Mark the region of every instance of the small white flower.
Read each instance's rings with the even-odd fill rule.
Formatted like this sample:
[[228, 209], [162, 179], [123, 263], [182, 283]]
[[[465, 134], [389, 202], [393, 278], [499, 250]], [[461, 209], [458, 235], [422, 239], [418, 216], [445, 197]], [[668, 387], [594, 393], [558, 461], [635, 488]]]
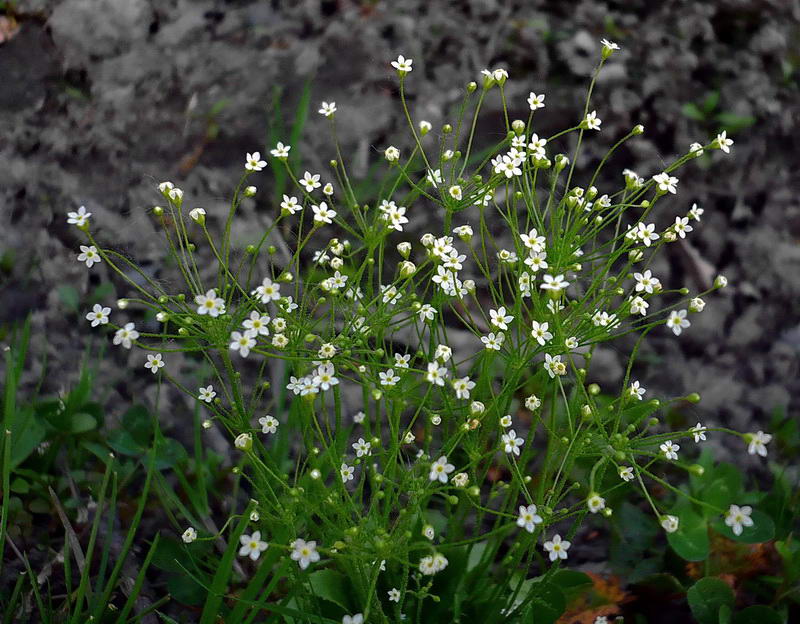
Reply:
[[676, 193], [676, 187], [678, 183], [678, 178], [671, 176], [665, 172], [663, 172], [651, 177], [657, 184], [658, 191], [667, 192], [674, 194]]
[[95, 304], [90, 312], [86, 314], [85, 318], [90, 321], [92, 327], [96, 327], [99, 325], [106, 325], [109, 321], [109, 316], [111, 312], [111, 307], [104, 307], [99, 304]]
[[532, 321], [532, 326], [531, 337], [537, 341], [539, 345], [543, 346], [553, 338], [552, 333], [548, 331], [549, 323], [547, 322], [540, 323], [536, 321]]
[[706, 437], [705, 433], [707, 430], [707, 428], [699, 422], [695, 426], [690, 429], [690, 433], [693, 435], [695, 444], [701, 441], [705, 441]]
[[67, 213], [68, 218], [67, 220], [68, 224], [73, 224], [80, 228], [81, 227], [85, 226], [92, 214], [91, 212], [87, 212], [85, 206], [80, 206], [76, 212], [71, 212]]
[[216, 395], [216, 393], [213, 388], [213, 385], [209, 385], [206, 387], [200, 387], [198, 393], [198, 398], [203, 401], [207, 403], [211, 403]]
[[508, 330], [508, 324], [515, 318], [511, 315], [507, 315], [505, 307], [502, 306], [496, 310], [492, 309], [489, 311], [490, 321], [491, 324], [499, 329], [504, 330]]
[[195, 295], [195, 302], [197, 305], [197, 313], [200, 315], [207, 315], [214, 318], [225, 313], [225, 304], [224, 299], [217, 297], [216, 290], [214, 289], [210, 289], [205, 294]]
[[538, 95], [530, 91], [527, 101], [529, 105], [531, 111], [534, 111], [545, 106], [544, 102], [545, 98], [545, 94]]
[[690, 218], [684, 217], [676, 216], [675, 221], [673, 228], [676, 234], [681, 238], [685, 238], [687, 233], [693, 231], [693, 227], [688, 224]]
[[450, 196], [457, 200], [462, 200], [462, 188], [458, 185], [454, 185], [449, 188], [449, 192]]
[[308, 194], [321, 186], [320, 179], [320, 174], [312, 174], [306, 170], [303, 177], [298, 181]]
[[134, 323], [127, 323], [124, 327], [117, 330], [113, 339], [113, 344], [116, 345], [122, 344], [123, 348], [130, 349], [133, 341], [137, 340], [140, 332], [136, 331]]
[[165, 362], [164, 362], [160, 353], [156, 353], [155, 355], [151, 354], [147, 354], [147, 361], [144, 365], [144, 367], [150, 370], [153, 374], [157, 373], [159, 369], [165, 366]]
[[181, 537], [182, 537], [183, 542], [188, 544], [191, 543], [197, 539], [197, 534], [196, 530], [192, 527], [188, 527], [184, 532]]
[[429, 481], [438, 481], [442, 483], [447, 483], [449, 474], [453, 472], [455, 469], [454, 465], [448, 463], [446, 456], [440, 456], [431, 466], [429, 477]]
[[452, 384], [458, 399], [469, 399], [471, 390], [476, 386], [475, 382], [471, 381], [469, 377], [465, 377], [453, 380]]
[[366, 441], [362, 438], [359, 438], [358, 441], [352, 444], [352, 447], [356, 452], [357, 457], [369, 456], [371, 451], [371, 443]]
[[704, 212], [704, 209], [700, 207], [695, 203], [694, 203], [688, 213], [689, 217], [699, 222], [701, 220], [700, 218]]
[[289, 153], [291, 149], [291, 146], [285, 145], [281, 142], [278, 142], [275, 148], [271, 150], [271, 154], [274, 158], [281, 159], [285, 159], [289, 157]]
[[730, 153], [730, 146], [732, 146], [734, 142], [733, 140], [727, 137], [727, 131], [723, 131], [717, 135], [713, 143], [717, 147], [726, 153]]
[[258, 421], [262, 428], [262, 433], [266, 434], [269, 433], [276, 433], [279, 423], [277, 419], [270, 415], [268, 415], [259, 418]]
[[340, 469], [340, 473], [343, 484], [354, 479], [354, 468], [342, 462]]
[[755, 433], [747, 434], [747, 439], [749, 440], [748, 449], [748, 454], [752, 455], [757, 454], [762, 457], [767, 457], [767, 450], [766, 446], [772, 439], [772, 435], [759, 430], [759, 431]]
[[605, 55], [609, 55], [615, 51], [620, 49], [619, 45], [604, 38], [600, 41], [603, 47], [603, 52]]
[[256, 344], [256, 340], [247, 331], [243, 334], [237, 331], [231, 333], [230, 341], [231, 339], [230, 348], [231, 350], [238, 351], [242, 357], [247, 357], [250, 351]]
[[320, 205], [312, 205], [312, 209], [314, 214], [314, 223], [323, 223], [332, 224], [332, 219], [338, 215], [336, 211], [329, 209], [326, 202], [320, 202]]
[[632, 467], [620, 467], [618, 473], [620, 477], [623, 481], [628, 482], [634, 479], [634, 472]]
[[595, 514], [602, 510], [606, 508], [606, 503], [605, 499], [596, 493], [591, 493], [587, 499], [587, 506], [590, 512]]
[[269, 328], [270, 318], [269, 316], [260, 314], [257, 310], [252, 310], [249, 318], [244, 320], [243, 327], [254, 337], [258, 335], [268, 336], [270, 332]]
[[439, 366], [438, 362], [432, 362], [427, 365], [426, 380], [435, 385], [444, 386], [444, 380], [447, 375], [447, 370], [443, 367]]
[[334, 102], [322, 102], [321, 107], [318, 112], [322, 115], [328, 118], [331, 118], [337, 110], [336, 103]]
[[248, 557], [255, 562], [259, 558], [260, 554], [268, 548], [267, 542], [262, 541], [260, 531], [256, 531], [251, 535], [247, 535], [245, 534], [240, 536], [240, 542], [241, 546], [238, 552], [239, 556]]
[[725, 524], [731, 528], [733, 533], [737, 536], [741, 535], [744, 527], [750, 527], [754, 525], [754, 523], [751, 517], [752, 509], [750, 506], [740, 506], [731, 504], [725, 518]]
[[687, 314], [687, 310], [672, 311], [669, 316], [666, 323], [668, 327], [672, 329], [675, 336], [680, 336], [683, 330], [687, 328], [691, 325], [690, 321], [686, 318]]
[[389, 146], [384, 152], [384, 155], [387, 161], [392, 162], [396, 162], [400, 157], [400, 153], [399, 149], [393, 146]]
[[676, 444], [671, 441], [668, 441], [660, 445], [660, 449], [664, 455], [667, 460], [678, 460], [678, 455], [677, 451], [680, 450], [680, 446]]
[[677, 531], [679, 527], [679, 518], [673, 515], [665, 515], [661, 517], [661, 525], [664, 530], [668, 533], [673, 533]]
[[561, 360], [561, 355], [552, 356], [546, 353], [545, 356], [545, 361], [543, 365], [552, 379], [557, 375], [566, 375], [566, 365]]
[[343, 616], [342, 624], [364, 624], [364, 618], [362, 613], [357, 613], [351, 616], [347, 615]]
[[501, 439], [504, 446], [504, 451], [518, 456], [520, 455], [520, 448], [524, 443], [523, 439], [517, 437], [516, 433], [513, 429], [508, 431], [508, 433], [502, 435]]
[[88, 246], [80, 245], [81, 253], [77, 257], [78, 261], [86, 264], [87, 268], [91, 268], [96, 263], [100, 263], [102, 259], [95, 246]]
[[629, 388], [629, 392], [630, 396], [635, 398], [641, 401], [643, 396], [646, 392], [645, 388], [641, 386], [639, 381], [633, 381]]
[[292, 551], [290, 556], [292, 560], [297, 561], [301, 569], [305, 570], [309, 565], [310, 563], [319, 561], [320, 557], [319, 553], [317, 551], [316, 541], [309, 541], [307, 542], [298, 538], [290, 544]]
[[484, 344], [486, 349], [499, 351], [504, 343], [505, 337], [504, 333], [502, 332], [495, 333], [491, 332], [486, 336], [481, 336], [481, 342]]
[[403, 55], [399, 55], [397, 60], [391, 62], [392, 67], [394, 67], [397, 71], [403, 75], [406, 73], [411, 72], [412, 70], [413, 59], [406, 59]]
[[260, 152], [255, 152], [251, 153], [247, 153], [246, 160], [245, 169], [249, 171], [257, 172], [263, 170], [263, 168], [267, 166], [267, 162], [261, 158]]
[[555, 292], [565, 289], [569, 286], [569, 282], [565, 281], [563, 274], [553, 276], [549, 274], [545, 274], [543, 277], [543, 282], [540, 286], [541, 289], [554, 291]]
[[549, 553], [549, 559], [554, 562], [559, 559], [565, 560], [568, 556], [567, 552], [571, 545], [569, 541], [562, 540], [559, 534], [553, 536], [552, 541], [546, 541], [543, 546], [545, 550]]
[[388, 596], [388, 600], [392, 602], [399, 603], [401, 595], [400, 590], [396, 588], [393, 588], [387, 591]]
[[541, 399], [535, 395], [531, 395], [526, 398], [525, 403], [526, 408], [531, 411], [538, 409], [542, 405]]
[[696, 297], [691, 299], [689, 303], [689, 311], [696, 313], [700, 313], [704, 310], [706, 303], [702, 298]]
[[537, 525], [543, 522], [542, 517], [537, 514], [537, 507], [534, 503], [527, 506], [519, 506], [519, 516], [517, 520], [517, 526], [524, 527], [527, 532], [533, 533]]
[[596, 111], [592, 111], [587, 114], [584, 120], [584, 124], [587, 129], [599, 131], [602, 122], [597, 116]]

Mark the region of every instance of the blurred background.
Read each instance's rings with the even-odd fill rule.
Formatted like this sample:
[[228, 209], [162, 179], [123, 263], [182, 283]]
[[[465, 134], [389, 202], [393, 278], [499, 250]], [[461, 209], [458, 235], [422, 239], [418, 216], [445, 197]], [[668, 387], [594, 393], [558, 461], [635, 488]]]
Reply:
[[[415, 60], [407, 84], [413, 117], [432, 121], [435, 134], [444, 122], [452, 122], [465, 85], [485, 68], [505, 67], [511, 76], [506, 88], [512, 116], [527, 118], [527, 92], [546, 93], [546, 108], [536, 113], [540, 136], [574, 125], [582, 117], [586, 88], [604, 36], [621, 45], [600, 76], [592, 103], [604, 125], [587, 140], [577, 171], [588, 174], [608, 147], [640, 122], [647, 131], [620, 151], [600, 193], [619, 187], [624, 166], [648, 178], [698, 141], [704, 144], [724, 128], [736, 142], [729, 157], [715, 151], [681, 170], [679, 192], [656, 219], [663, 226], [696, 203], [706, 211], [688, 240], [673, 244], [652, 268], [665, 285], [701, 290], [720, 272], [732, 285], [709, 298], [706, 310], [679, 339], [660, 331], [642, 354], [639, 378], [652, 393], [676, 396], [698, 390], [704, 399], [692, 409], [699, 419], [741, 430], [769, 429], [774, 419], [797, 413], [800, 342], [800, 133], [800, 2], [794, 0], [637, 1], [441, 0], [30, 0], [0, 3], [0, 311], [3, 327], [33, 315], [31, 385], [46, 367], [43, 392], [56, 392], [73, 381], [88, 345], [108, 344], [83, 318], [98, 300], [108, 305], [129, 292], [115, 292], [102, 265], [90, 271], [76, 261], [81, 234], [66, 222], [66, 212], [85, 204], [99, 241], [123, 250], [160, 278], [164, 247], [150, 209], [161, 201], [155, 185], [166, 178], [184, 190], [188, 204], [205, 207], [212, 223], [222, 215], [243, 167], [245, 151], [267, 152], [277, 139], [289, 142], [292, 125], [309, 110], [302, 137], [291, 144], [299, 165], [333, 180], [327, 163], [335, 154], [326, 120], [316, 113], [320, 101], [336, 101], [338, 136], [352, 175], [361, 180], [369, 200], [371, 171], [387, 145], [408, 146], [391, 60], [402, 54]], [[123, 409], [153, 390], [137, 353], [115, 349], [99, 364], [109, 403]], [[241, 250], [278, 210], [276, 182], [268, 170], [254, 178], [260, 193], [242, 207], [234, 238]], [[479, 129], [487, 143], [502, 136], [502, 110], [496, 89], [487, 100]], [[597, 355], [594, 376], [600, 383], [619, 384], [625, 361], [611, 349]], [[741, 443], [727, 453], [742, 454]]]

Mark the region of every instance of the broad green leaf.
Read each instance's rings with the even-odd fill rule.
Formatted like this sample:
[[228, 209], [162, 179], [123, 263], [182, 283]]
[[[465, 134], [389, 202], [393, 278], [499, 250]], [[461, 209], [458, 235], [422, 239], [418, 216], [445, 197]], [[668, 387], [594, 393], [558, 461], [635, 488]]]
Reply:
[[720, 608], [724, 605], [730, 608], [734, 605], [734, 594], [730, 587], [722, 580], [712, 577], [705, 577], [694, 584], [687, 592], [687, 599], [692, 612], [699, 624], [718, 624]]
[[733, 617], [733, 624], [783, 624], [783, 618], [773, 609], [769, 607], [760, 605], [756, 605], [748, 607], [737, 613]]
[[122, 418], [122, 425], [124, 430], [129, 433], [135, 442], [142, 448], [149, 448], [154, 430], [152, 418], [145, 406], [135, 405], [126, 411]]
[[72, 433], [82, 433], [94, 430], [97, 426], [97, 422], [93, 416], [84, 412], [78, 412], [72, 416], [70, 424], [70, 429]]
[[716, 519], [712, 526], [717, 531], [730, 539], [738, 542], [752, 544], [766, 542], [774, 538], [775, 534], [775, 526], [772, 518], [765, 513], [757, 509], [753, 509], [751, 516], [754, 524], [752, 527], [744, 527], [741, 535], [735, 536], [731, 528], [727, 526], [721, 518]]
[[678, 516], [680, 521], [678, 531], [667, 534], [667, 539], [670, 545], [677, 554], [688, 561], [702, 561], [709, 555], [709, 540], [706, 522], [704, 518], [689, 508], [685, 508], [680, 511], [674, 511], [674, 515]]
[[32, 409], [27, 409], [18, 412], [14, 421], [11, 439], [11, 468], [12, 470], [24, 461], [39, 445], [45, 439], [46, 433], [45, 429], [39, 422]]
[[681, 109], [684, 116], [697, 121], [702, 121], [705, 119], [705, 115], [696, 104], [690, 102], [683, 105]]
[[344, 575], [330, 569], [321, 569], [311, 573], [308, 578], [311, 586], [315, 594], [319, 597], [340, 606], [346, 611], [349, 609], [347, 600], [349, 583]]
[[552, 583], [542, 581], [538, 579], [530, 579], [525, 582], [525, 586], [522, 593], [523, 601], [528, 604], [526, 611], [528, 615], [523, 620], [537, 624], [554, 624], [566, 609], [566, 599], [561, 589]]

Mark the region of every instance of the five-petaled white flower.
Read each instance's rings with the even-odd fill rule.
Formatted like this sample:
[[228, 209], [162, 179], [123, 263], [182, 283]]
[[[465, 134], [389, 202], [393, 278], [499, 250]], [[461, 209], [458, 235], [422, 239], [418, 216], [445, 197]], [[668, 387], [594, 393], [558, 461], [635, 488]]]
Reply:
[[289, 153], [291, 149], [291, 146], [285, 145], [281, 142], [278, 142], [275, 148], [270, 151], [271, 155], [276, 158], [281, 159], [285, 159], [289, 157]]
[[147, 361], [144, 365], [144, 367], [150, 370], [153, 374], [157, 373], [159, 369], [165, 366], [165, 362], [164, 362], [160, 353], [156, 353], [155, 355], [151, 354], [147, 354]]
[[714, 141], [714, 145], [726, 153], [730, 153], [730, 146], [732, 146], [734, 142], [733, 140], [727, 137], [727, 131], [723, 131], [717, 135]]
[[453, 380], [452, 384], [458, 399], [469, 399], [471, 390], [476, 386], [475, 382], [471, 381], [469, 377], [465, 377]]
[[536, 321], [532, 321], [532, 326], [531, 335], [538, 343], [538, 344], [543, 346], [553, 338], [552, 333], [548, 331], [549, 323], [545, 322], [540, 323]]
[[262, 303], [266, 304], [270, 301], [277, 301], [280, 297], [280, 285], [274, 282], [269, 278], [264, 278], [261, 284], [250, 293], [259, 297]]
[[634, 479], [634, 472], [632, 467], [619, 467], [619, 475], [622, 480], [628, 482]]
[[68, 212], [68, 221], [67, 219], [68, 224], [73, 224], [80, 228], [84, 226], [88, 221], [92, 214], [91, 212], [87, 212], [85, 206], [80, 206], [77, 211]]
[[561, 360], [561, 356], [559, 355], [552, 356], [546, 353], [545, 356], [545, 361], [543, 365], [552, 379], [557, 375], [566, 375], [566, 365]]
[[354, 468], [350, 466], [343, 462], [340, 467], [340, 476], [344, 484], [354, 479]]
[[679, 517], [672, 515], [665, 515], [661, 517], [661, 525], [664, 530], [669, 533], [673, 533], [677, 531], [679, 527]]
[[570, 541], [562, 540], [560, 534], [555, 534], [551, 541], [546, 541], [543, 545], [544, 549], [549, 553], [549, 559], [554, 562], [559, 559], [565, 560], [568, 556], [567, 552], [571, 545]]
[[508, 329], [507, 323], [510, 323], [514, 317], [506, 314], [506, 308], [502, 306], [496, 310], [490, 308], [489, 315], [491, 324], [499, 329], [504, 330]]
[[78, 262], [84, 262], [89, 269], [96, 263], [100, 263], [102, 259], [95, 246], [90, 246], [80, 245], [81, 253], [77, 256]]
[[245, 169], [249, 171], [257, 172], [263, 170], [263, 168], [267, 166], [267, 162], [261, 158], [260, 152], [255, 152], [251, 153], [247, 153], [246, 160]]
[[438, 362], [430, 362], [427, 366], [426, 380], [431, 383], [440, 386], [444, 386], [444, 380], [447, 375], [447, 371], [446, 368], [439, 366]]
[[504, 332], [499, 332], [496, 334], [493, 332], [491, 332], [487, 335], [481, 337], [481, 341], [485, 346], [486, 349], [491, 350], [495, 350], [499, 351], [504, 343], [505, 337]]
[[413, 59], [406, 59], [403, 55], [399, 55], [397, 60], [391, 62], [391, 65], [399, 72], [403, 74], [410, 72], [412, 69]]
[[117, 345], [121, 344], [125, 349], [130, 349], [133, 341], [137, 340], [139, 337], [139, 333], [135, 328], [134, 323], [130, 322], [123, 327], [117, 330], [113, 339], [113, 344]]
[[250, 318], [243, 320], [243, 326], [252, 337], [258, 336], [256, 335], [268, 336], [270, 332], [269, 327], [270, 317], [262, 314], [254, 309], [250, 314]]
[[542, 517], [537, 512], [537, 507], [534, 503], [527, 506], [519, 506], [519, 516], [517, 520], [517, 526], [524, 527], [527, 532], [532, 533], [534, 532], [536, 525], [542, 523], [543, 521]]
[[677, 311], [673, 310], [669, 316], [666, 323], [668, 327], [672, 329], [673, 333], [677, 336], [680, 336], [683, 330], [687, 328], [691, 325], [690, 321], [686, 318], [687, 314], [687, 310], [683, 309]]
[[687, 233], [693, 231], [693, 227], [689, 223], [689, 218], [685, 217], [675, 216], [675, 223], [673, 226], [675, 233], [681, 238], [685, 238]]
[[531, 111], [534, 111], [545, 106], [544, 101], [546, 96], [543, 94], [538, 95], [530, 91], [527, 101], [529, 105]]
[[600, 41], [603, 47], [603, 54], [609, 55], [615, 51], [620, 49], [619, 45], [604, 38]]
[[230, 341], [231, 339], [230, 348], [231, 350], [238, 351], [242, 357], [247, 357], [251, 349], [256, 345], [256, 341], [247, 330], [244, 334], [237, 331], [231, 333]]
[[320, 205], [312, 205], [312, 209], [314, 214], [314, 223], [323, 223], [332, 224], [332, 219], [337, 216], [337, 212], [329, 208], [326, 202], [320, 202]]
[[188, 544], [194, 542], [197, 538], [197, 534], [196, 530], [192, 527], [188, 527], [184, 532], [181, 537], [184, 543]]
[[555, 292], [562, 290], [569, 286], [569, 282], [565, 281], [563, 274], [553, 276], [549, 274], [545, 274], [543, 277], [543, 282], [540, 286], [541, 289], [554, 291]]
[[453, 472], [455, 468], [453, 464], [448, 463], [447, 457], [443, 455], [436, 460], [431, 466], [429, 477], [429, 481], [438, 481], [442, 483], [447, 483], [449, 474]]
[[693, 435], [695, 444], [701, 441], [705, 441], [706, 437], [705, 433], [707, 429], [702, 423], [698, 422], [695, 426], [690, 429], [690, 433]]
[[293, 196], [288, 196], [284, 194], [283, 196], [283, 200], [280, 205], [282, 210], [289, 214], [293, 215], [297, 212], [303, 208], [299, 203], [297, 198]]
[[596, 111], [592, 111], [585, 116], [584, 123], [586, 128], [592, 130], [600, 130], [600, 126], [602, 122], [597, 116]]
[[634, 278], [636, 282], [635, 288], [636, 292], [644, 292], [652, 294], [656, 290], [661, 289], [661, 284], [659, 279], [652, 276], [652, 272], [650, 270], [646, 270], [643, 274], [638, 272], [634, 273]]
[[380, 384], [386, 386], [392, 386], [396, 385], [399, 380], [400, 382], [400, 377], [394, 374], [394, 370], [391, 368], [384, 372], [379, 372]]
[[678, 183], [678, 178], [671, 176], [667, 172], [663, 172], [651, 177], [657, 184], [658, 191], [667, 192], [674, 194], [676, 193], [676, 187]]
[[393, 588], [387, 591], [389, 601], [399, 603], [401, 595], [399, 589]]
[[759, 431], [755, 433], [747, 434], [748, 446], [748, 454], [752, 455], [757, 454], [762, 457], [767, 457], [767, 451], [766, 446], [772, 439], [772, 435], [759, 430]]
[[266, 434], [269, 433], [276, 433], [279, 423], [277, 419], [270, 415], [266, 415], [258, 419], [258, 423], [262, 426], [262, 433]]
[[331, 118], [337, 110], [336, 103], [334, 102], [322, 102], [321, 107], [318, 112], [322, 115], [328, 118]]
[[217, 297], [216, 289], [210, 289], [204, 294], [195, 295], [195, 302], [197, 305], [197, 313], [200, 315], [207, 315], [214, 318], [225, 313], [225, 304], [224, 299]]
[[605, 499], [595, 492], [593, 492], [588, 496], [587, 501], [587, 506], [590, 512], [594, 514], [606, 508], [606, 503]]
[[306, 170], [303, 177], [298, 181], [309, 194], [321, 186], [320, 179], [320, 174], [312, 174]]
[[678, 455], [677, 451], [680, 450], [680, 446], [676, 444], [671, 441], [667, 441], [659, 446], [660, 449], [664, 455], [666, 459], [671, 460], [678, 460]]
[[316, 541], [306, 541], [298, 538], [289, 545], [292, 550], [290, 555], [291, 559], [298, 562], [300, 568], [304, 570], [308, 567], [310, 563], [316, 562], [320, 560], [320, 556], [317, 550]]
[[741, 535], [744, 527], [750, 527], [754, 525], [754, 523], [751, 517], [752, 509], [750, 506], [741, 506], [731, 504], [725, 518], [725, 524], [731, 528], [733, 533], [737, 536]]
[[111, 307], [104, 307], [99, 304], [95, 304], [90, 312], [86, 314], [85, 318], [90, 321], [92, 327], [96, 327], [99, 325], [106, 325], [109, 321], [109, 316], [111, 312]]
[[524, 440], [522, 438], [518, 438], [516, 433], [513, 429], [502, 435], [501, 439], [504, 446], [504, 451], [507, 453], [511, 453], [519, 457], [520, 453], [519, 448], [524, 444]]
[[634, 397], [639, 400], [642, 400], [643, 396], [646, 392], [646, 389], [639, 384], [641, 383], [637, 380], [638, 381], [633, 381], [629, 388], [629, 393], [631, 397]]
[[209, 385], [206, 387], [200, 387], [198, 393], [198, 398], [203, 401], [207, 403], [211, 403], [216, 395], [216, 393], [213, 388], [213, 385]]
[[259, 558], [260, 554], [268, 548], [268, 543], [261, 540], [261, 535], [260, 531], [256, 531], [251, 535], [244, 534], [240, 536], [240, 542], [241, 546], [238, 552], [239, 556], [248, 557], [255, 562]]
[[370, 455], [371, 449], [371, 443], [366, 441], [362, 438], [359, 438], [358, 441], [352, 444], [352, 447], [356, 452], [357, 457], [367, 456]]

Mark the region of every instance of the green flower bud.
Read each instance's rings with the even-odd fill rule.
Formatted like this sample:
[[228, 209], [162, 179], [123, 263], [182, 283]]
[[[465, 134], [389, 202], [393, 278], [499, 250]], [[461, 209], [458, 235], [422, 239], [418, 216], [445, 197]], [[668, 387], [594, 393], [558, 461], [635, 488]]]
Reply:
[[468, 93], [473, 93], [477, 88], [477, 83], [473, 81], [469, 83], [468, 83], [466, 88], [467, 88]]
[[453, 129], [451, 125], [449, 124], [445, 124], [442, 128], [442, 132], [445, 134], [447, 134], [451, 133]]

